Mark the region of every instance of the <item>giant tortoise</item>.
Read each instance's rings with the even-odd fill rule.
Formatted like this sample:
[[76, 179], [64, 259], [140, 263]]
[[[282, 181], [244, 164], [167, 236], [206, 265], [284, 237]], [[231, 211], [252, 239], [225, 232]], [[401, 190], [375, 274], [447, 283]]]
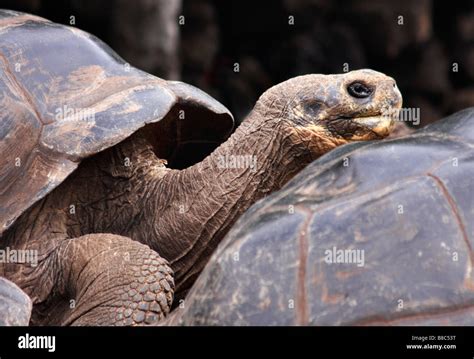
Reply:
[[258, 199], [279, 188], [314, 159], [340, 145], [355, 141], [384, 138], [389, 133], [394, 119], [386, 113], [396, 113], [401, 106], [401, 95], [392, 78], [371, 70], [360, 70], [338, 75], [308, 75], [294, 78], [273, 87], [263, 94], [250, 114], [228, 140], [233, 126], [233, 118], [226, 108], [206, 94], [187, 84], [159, 79], [124, 63], [109, 47], [93, 36], [75, 28], [56, 24], [35, 16], [9, 11], [0, 11], [0, 153], [0, 247], [36, 253], [37, 264], [9, 261], [0, 265], [0, 274], [18, 284], [34, 301], [31, 324], [126, 325], [157, 322], [169, 312], [173, 299], [182, 298], [204, 266], [216, 246], [241, 213]]
[[472, 271], [474, 238], [474, 108], [469, 108], [403, 138], [391, 140], [346, 145], [331, 152], [308, 166], [281, 190], [254, 205], [243, 215], [220, 245], [190, 292], [181, 309], [170, 316], [167, 324], [196, 325], [474, 325], [474, 280]]

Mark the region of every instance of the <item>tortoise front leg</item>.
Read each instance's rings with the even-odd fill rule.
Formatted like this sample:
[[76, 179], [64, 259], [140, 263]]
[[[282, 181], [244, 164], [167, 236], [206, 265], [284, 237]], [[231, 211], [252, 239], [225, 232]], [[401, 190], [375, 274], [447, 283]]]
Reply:
[[[41, 310], [46, 316], [39, 315], [37, 324], [84, 325], [134, 325], [157, 322], [169, 312], [173, 298], [174, 284], [172, 271], [165, 260], [147, 246], [134, 241], [126, 237], [109, 234], [92, 234], [64, 241], [48, 258], [56, 273], [54, 295], [55, 299], [46, 301], [50, 303]], [[31, 322], [35, 324], [35, 310]]]

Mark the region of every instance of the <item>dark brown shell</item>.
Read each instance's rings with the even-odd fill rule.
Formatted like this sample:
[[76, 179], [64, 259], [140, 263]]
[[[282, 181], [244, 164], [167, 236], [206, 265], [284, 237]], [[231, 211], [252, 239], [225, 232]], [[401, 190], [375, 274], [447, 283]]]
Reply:
[[251, 207], [231, 229], [214, 254], [186, 298], [183, 309], [176, 312], [165, 324], [198, 325], [474, 325], [474, 278], [472, 273], [474, 237], [474, 107], [454, 114], [406, 137], [393, 140], [350, 144], [337, 148], [308, 166], [282, 189]]
[[207, 94], [192, 86], [180, 82], [163, 80], [128, 65], [103, 42], [91, 35], [78, 29], [53, 23], [38, 17], [11, 11], [0, 11], [0, 205], [0, 235], [29, 207], [57, 187], [69, 174], [75, 170], [82, 159], [97, 153], [120, 142], [148, 123], [160, 121], [173, 109], [189, 109], [190, 115], [179, 123], [180, 140], [188, 142], [222, 142], [233, 129], [233, 117], [226, 108]]

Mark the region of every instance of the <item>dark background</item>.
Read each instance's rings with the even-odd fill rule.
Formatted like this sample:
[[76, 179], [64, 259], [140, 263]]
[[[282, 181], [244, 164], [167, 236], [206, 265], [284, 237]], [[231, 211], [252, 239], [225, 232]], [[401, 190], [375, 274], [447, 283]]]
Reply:
[[[57, 22], [75, 26], [97, 35], [133, 65], [161, 77], [179, 79], [197, 86], [210, 93], [226, 105], [240, 121], [250, 109], [261, 93], [272, 85], [297, 75], [309, 73], [341, 73], [346, 62], [350, 70], [367, 67], [387, 73], [396, 79], [404, 97], [404, 107], [420, 107], [422, 125], [435, 121], [445, 115], [469, 106], [474, 106], [474, 0], [446, 1], [416, 0], [364, 0], [337, 1], [321, 0], [238, 0], [111, 0], [107, 1], [89, 0], [0, 0], [0, 7], [33, 13]], [[294, 17], [294, 25], [289, 24], [290, 16]], [[239, 72], [234, 71], [235, 63], [239, 64]], [[403, 24], [399, 25], [399, 16], [403, 16]], [[456, 62], [459, 71], [452, 71]], [[179, 24], [180, 15], [185, 22]]]

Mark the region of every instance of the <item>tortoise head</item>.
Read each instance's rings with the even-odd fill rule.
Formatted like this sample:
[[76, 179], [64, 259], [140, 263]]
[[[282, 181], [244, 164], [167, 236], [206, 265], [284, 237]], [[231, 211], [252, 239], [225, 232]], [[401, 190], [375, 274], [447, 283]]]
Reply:
[[264, 111], [272, 111], [274, 116], [294, 136], [289, 136], [295, 141], [305, 142], [309, 147], [314, 146], [314, 151], [321, 154], [334, 147], [352, 141], [378, 139], [388, 136], [399, 113], [402, 103], [402, 97], [394, 79], [382, 73], [366, 69], [341, 74], [331, 75], [312, 74], [296, 77], [274, 86], [262, 95], [260, 99]]

